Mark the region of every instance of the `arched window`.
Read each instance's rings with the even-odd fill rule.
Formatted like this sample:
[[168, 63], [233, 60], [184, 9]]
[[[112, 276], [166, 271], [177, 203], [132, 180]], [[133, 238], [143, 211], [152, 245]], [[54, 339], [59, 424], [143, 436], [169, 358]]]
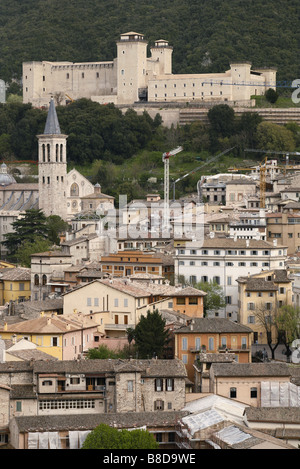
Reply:
[[45, 144], [42, 144], [42, 157], [44, 163], [46, 161], [45, 152]]
[[63, 144], [61, 144], [60, 147], [60, 162], [64, 161], [63, 160]]
[[50, 162], [50, 144], [47, 144], [47, 154], [48, 162]]
[[34, 285], [37, 286], [39, 285], [39, 276], [40, 275], [36, 274], [34, 276]]
[[59, 160], [59, 146], [60, 145], [56, 144], [56, 162], [60, 161]]
[[46, 285], [47, 283], [47, 276], [44, 274], [42, 277], [42, 285]]
[[79, 188], [78, 184], [74, 182], [71, 186], [70, 191], [70, 196], [79, 196]]

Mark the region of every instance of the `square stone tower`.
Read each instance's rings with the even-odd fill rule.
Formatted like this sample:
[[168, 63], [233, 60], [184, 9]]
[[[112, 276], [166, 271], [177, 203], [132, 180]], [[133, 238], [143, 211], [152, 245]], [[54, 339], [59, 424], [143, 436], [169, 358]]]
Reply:
[[66, 220], [67, 216], [67, 171], [66, 148], [67, 135], [62, 134], [60, 128], [53, 99], [51, 99], [45, 127], [43, 134], [37, 136], [38, 140], [39, 176], [39, 208], [44, 212], [46, 216], [55, 215], [59, 215], [62, 219]]
[[147, 42], [141, 34], [133, 32], [121, 34], [120, 39], [117, 43], [117, 88], [118, 104], [130, 104], [139, 101], [139, 96], [145, 92], [146, 88], [147, 55]]

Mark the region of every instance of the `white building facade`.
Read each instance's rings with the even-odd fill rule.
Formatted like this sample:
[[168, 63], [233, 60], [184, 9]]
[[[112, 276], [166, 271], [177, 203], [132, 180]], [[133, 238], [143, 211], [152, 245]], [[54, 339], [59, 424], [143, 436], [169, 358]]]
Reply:
[[117, 45], [117, 57], [111, 61], [87, 63], [57, 62], [44, 61], [40, 62], [32, 61], [23, 63], [23, 103], [31, 102], [33, 106], [47, 106], [52, 95], [58, 104], [63, 104], [84, 97], [103, 104], [110, 103], [131, 105], [138, 101], [159, 102], [188, 102], [222, 101], [237, 104], [249, 105], [251, 95], [263, 95], [268, 88], [274, 88], [276, 81], [276, 69], [251, 69], [251, 63], [247, 62], [230, 64], [230, 69], [223, 73], [205, 74], [180, 74], [176, 75], [172, 73], [172, 55], [173, 49], [165, 39], [156, 40], [154, 46], [150, 47], [150, 58], [147, 52], [148, 44], [142, 33], [130, 32], [120, 35]]
[[238, 284], [236, 281], [238, 277], [250, 275], [261, 272], [262, 270], [283, 269], [287, 253], [287, 247], [260, 240], [248, 239], [224, 238], [210, 238], [200, 242], [188, 242], [184, 245], [176, 247], [175, 263], [174, 267], [175, 271], [175, 278], [180, 280], [183, 276], [187, 282], [193, 283], [202, 282], [214, 282], [221, 286], [223, 290], [226, 302], [226, 306], [224, 310], [219, 312], [219, 316], [229, 317], [236, 321], [236, 314], [238, 310]]

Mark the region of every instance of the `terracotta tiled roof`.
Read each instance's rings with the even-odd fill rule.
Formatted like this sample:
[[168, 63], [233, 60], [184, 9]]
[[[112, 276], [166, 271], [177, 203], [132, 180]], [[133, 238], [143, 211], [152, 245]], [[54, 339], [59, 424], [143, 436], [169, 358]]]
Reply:
[[193, 318], [189, 325], [184, 326], [176, 331], [175, 333], [212, 333], [253, 333], [252, 329], [248, 327], [234, 322], [228, 319], [222, 318]]
[[30, 281], [31, 277], [31, 268], [17, 267], [13, 268], [1, 269], [0, 274], [0, 280], [21, 281]]

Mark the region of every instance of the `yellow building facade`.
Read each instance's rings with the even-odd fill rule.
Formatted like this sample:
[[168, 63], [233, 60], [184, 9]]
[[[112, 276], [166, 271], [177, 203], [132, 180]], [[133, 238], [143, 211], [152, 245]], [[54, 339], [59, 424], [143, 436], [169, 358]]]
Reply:
[[31, 295], [31, 283], [30, 281], [31, 277], [30, 273], [30, 269], [21, 267], [17, 267], [11, 268], [6, 268], [0, 269], [0, 304], [4, 305], [11, 302], [19, 302], [24, 301], [30, 299]]
[[[238, 304], [239, 308], [238, 315], [238, 319], [239, 323], [248, 326], [253, 330], [254, 334], [253, 342], [260, 344], [267, 344], [266, 329], [262, 323], [262, 318], [273, 317], [280, 307], [293, 304], [292, 297], [292, 281], [289, 276], [289, 272], [285, 270], [273, 270], [271, 271], [265, 271], [246, 277], [240, 277], [237, 279], [238, 285]], [[275, 334], [275, 330], [272, 330], [272, 334]]]

